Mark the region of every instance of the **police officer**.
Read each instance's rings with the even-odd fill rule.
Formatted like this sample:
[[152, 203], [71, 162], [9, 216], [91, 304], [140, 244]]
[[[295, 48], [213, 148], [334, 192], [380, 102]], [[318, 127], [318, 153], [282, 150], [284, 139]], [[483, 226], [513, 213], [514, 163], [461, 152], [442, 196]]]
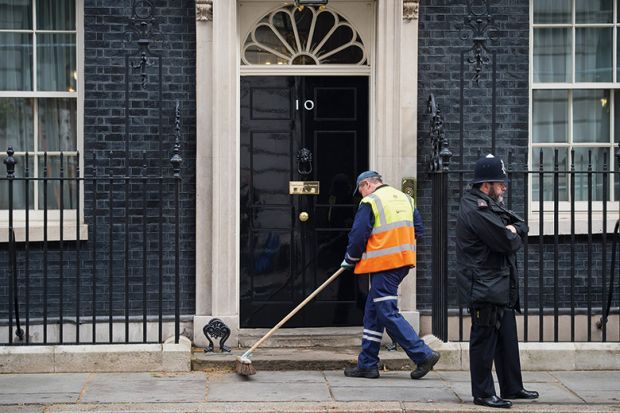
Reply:
[[415, 206], [412, 198], [400, 191], [384, 184], [380, 175], [374, 171], [367, 171], [360, 174], [357, 178], [354, 195], [359, 191], [363, 197], [361, 201], [353, 223], [345, 256], [341, 266], [348, 269], [354, 269], [355, 274], [370, 274], [370, 288], [365, 307], [362, 341], [362, 350], [359, 355], [357, 366], [345, 368], [344, 374], [348, 377], [379, 378], [379, 352], [384, 329], [404, 350], [417, 366], [411, 373], [411, 379], [420, 379], [430, 371], [440, 358], [440, 354], [429, 348], [399, 312], [397, 305], [397, 294], [398, 286], [416, 263], [415, 236], [423, 234], [423, 226], [421, 217]]
[[[460, 299], [468, 306], [472, 319], [469, 350], [472, 391], [475, 404], [499, 408], [510, 408], [513, 402], [505, 399], [537, 399], [538, 392], [525, 390], [522, 381], [515, 314], [515, 310], [520, 312], [516, 258], [516, 252], [522, 247], [522, 239], [527, 236], [528, 228], [523, 220], [503, 206], [503, 195], [509, 180], [502, 160], [489, 154], [476, 162], [471, 190], [467, 191], [462, 198], [456, 226], [456, 250], [458, 269], [457, 281]], [[496, 396], [492, 374], [493, 361], [498, 377], [501, 398]]]

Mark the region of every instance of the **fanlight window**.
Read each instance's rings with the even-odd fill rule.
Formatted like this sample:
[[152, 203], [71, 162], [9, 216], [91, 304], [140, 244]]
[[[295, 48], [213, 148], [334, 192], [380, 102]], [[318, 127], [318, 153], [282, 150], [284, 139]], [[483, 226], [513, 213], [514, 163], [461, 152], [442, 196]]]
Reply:
[[323, 7], [304, 7], [286, 6], [272, 12], [263, 18], [247, 36], [242, 52], [242, 64], [249, 65], [309, 65], [332, 64], [346, 64], [363, 65], [367, 64], [366, 50], [358, 33], [346, 19], [335, 12]]

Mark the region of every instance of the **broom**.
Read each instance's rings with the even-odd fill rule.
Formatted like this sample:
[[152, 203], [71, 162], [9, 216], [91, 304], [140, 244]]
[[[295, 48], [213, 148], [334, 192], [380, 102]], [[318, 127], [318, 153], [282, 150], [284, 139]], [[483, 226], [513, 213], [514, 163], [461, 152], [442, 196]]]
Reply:
[[321, 285], [305, 299], [266, 334], [260, 339], [247, 351], [242, 356], [237, 357], [235, 371], [242, 376], [247, 376], [254, 375], [256, 371], [252, 364], [251, 358], [253, 351], [267, 339], [286, 322], [291, 318], [328, 285], [340, 275], [346, 268], [340, 268]]

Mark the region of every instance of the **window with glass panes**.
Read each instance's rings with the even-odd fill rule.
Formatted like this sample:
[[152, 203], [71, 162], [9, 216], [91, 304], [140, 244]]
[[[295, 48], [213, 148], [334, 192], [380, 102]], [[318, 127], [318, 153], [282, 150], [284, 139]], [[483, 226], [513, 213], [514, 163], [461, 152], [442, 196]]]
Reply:
[[[13, 146], [17, 158], [16, 176], [25, 176], [27, 166], [29, 176], [38, 177], [58, 177], [62, 166], [65, 177], [75, 177], [78, 161], [78, 99], [79, 93], [77, 57], [78, 39], [76, 24], [76, 0], [0, 0], [0, 149], [4, 154], [8, 146]], [[28, 206], [26, 206], [26, 188], [22, 181], [14, 181], [14, 208], [43, 209], [43, 182], [32, 181], [28, 189]], [[61, 206], [59, 181], [49, 181], [47, 208], [57, 209]], [[63, 208], [73, 209], [76, 203], [76, 184], [68, 180], [64, 185]], [[0, 196], [0, 209], [8, 209], [8, 196]], [[5, 181], [0, 189], [0, 194], [7, 194]], [[63, 161], [61, 166], [61, 151], [63, 155]]]
[[[620, 0], [531, 0], [531, 57], [530, 61], [531, 105], [530, 164], [532, 169], [538, 169], [540, 164], [540, 151], [543, 151], [543, 166], [545, 170], [553, 170], [555, 149], [558, 153], [559, 170], [569, 170], [571, 163], [571, 153], [573, 149], [575, 170], [587, 170], [590, 150], [593, 170], [602, 170], [605, 160], [610, 170], [614, 164], [614, 144], [620, 131], [620, 66], [618, 49], [620, 45]], [[575, 201], [586, 201], [588, 197], [587, 175], [576, 175], [576, 188]], [[593, 196], [595, 201], [603, 201], [603, 176], [594, 174], [593, 179]], [[569, 184], [567, 175], [561, 175], [559, 185], [560, 201], [569, 201]], [[544, 200], [553, 200], [553, 176], [547, 175], [544, 185]], [[532, 179], [532, 200], [539, 201], [538, 177]], [[610, 186], [608, 200], [614, 197]], [[608, 183], [613, 186], [613, 176]]]

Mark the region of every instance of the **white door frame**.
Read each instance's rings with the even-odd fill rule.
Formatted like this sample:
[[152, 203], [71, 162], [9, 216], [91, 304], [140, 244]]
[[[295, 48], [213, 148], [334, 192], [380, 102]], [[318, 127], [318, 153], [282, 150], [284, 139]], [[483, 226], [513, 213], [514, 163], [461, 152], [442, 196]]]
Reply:
[[[232, 334], [229, 343], [236, 345], [239, 329], [239, 89], [241, 72], [239, 50], [244, 33], [239, 32], [239, 3], [234, 1], [213, 0], [196, 0], [196, 7], [196, 151], [196, 314], [194, 318], [194, 343], [201, 347], [208, 343], [202, 332], [203, 326], [214, 318], [219, 318], [231, 328]], [[417, 123], [417, 42], [418, 38], [417, 1], [385, 0], [330, 0], [332, 4], [362, 8], [370, 4], [370, 13], [374, 13], [371, 47], [369, 114], [370, 124], [370, 167], [381, 172], [387, 183], [399, 188], [402, 177], [416, 177]], [[415, 297], [415, 276], [410, 276], [401, 286], [400, 312], [417, 328], [419, 321]], [[316, 70], [318, 66], [305, 66], [286, 71], [286, 75], [329, 75], [345, 74], [347, 70], [337, 67]], [[273, 70], [258, 68], [243, 68], [243, 75], [275, 74]]]

